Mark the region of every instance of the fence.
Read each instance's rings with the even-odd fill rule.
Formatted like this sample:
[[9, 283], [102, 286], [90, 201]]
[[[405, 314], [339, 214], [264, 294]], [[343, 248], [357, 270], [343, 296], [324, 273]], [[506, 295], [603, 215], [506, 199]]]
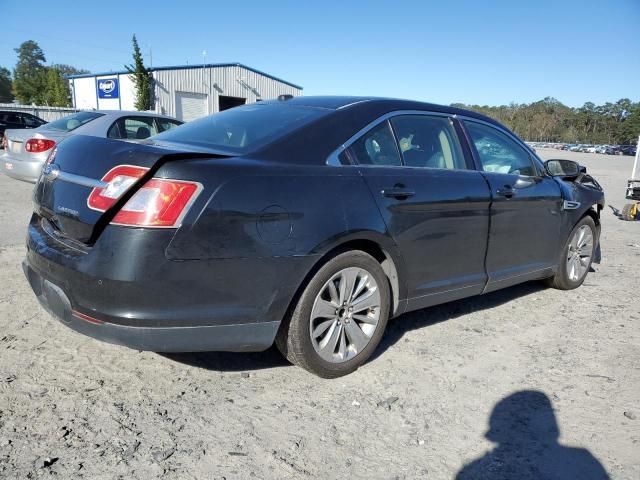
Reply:
[[0, 110], [7, 111], [13, 111], [30, 113], [41, 118], [46, 121], [49, 122], [59, 119], [79, 111], [79, 110], [73, 108], [27, 105], [22, 105], [10, 103], [0, 103]]

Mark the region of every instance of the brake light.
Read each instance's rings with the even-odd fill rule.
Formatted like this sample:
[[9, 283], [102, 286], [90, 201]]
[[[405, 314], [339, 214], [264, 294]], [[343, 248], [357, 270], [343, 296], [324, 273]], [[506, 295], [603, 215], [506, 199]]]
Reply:
[[40, 153], [49, 150], [55, 146], [56, 142], [48, 139], [33, 138], [28, 140], [25, 144], [25, 151], [32, 153]]
[[[132, 226], [168, 228], [178, 227], [189, 207], [202, 189], [201, 183], [187, 181], [156, 178], [151, 178], [130, 198], [112, 220], [113, 224]], [[110, 170], [102, 179], [107, 186], [93, 189], [87, 201], [89, 208], [103, 212], [112, 207], [123, 194], [147, 172], [148, 168], [126, 165], [121, 165]]]
[[122, 195], [137, 181], [148, 171], [148, 168], [126, 165], [121, 165], [111, 169], [105, 174], [101, 180], [107, 184], [105, 187], [98, 187], [93, 189], [90, 194], [87, 203], [89, 208], [99, 211], [104, 212], [113, 206]]
[[126, 203], [113, 219], [112, 223], [121, 225], [163, 228], [172, 228], [179, 227], [182, 219], [197, 196], [202, 189], [201, 183], [187, 181], [152, 178], [143, 185]]

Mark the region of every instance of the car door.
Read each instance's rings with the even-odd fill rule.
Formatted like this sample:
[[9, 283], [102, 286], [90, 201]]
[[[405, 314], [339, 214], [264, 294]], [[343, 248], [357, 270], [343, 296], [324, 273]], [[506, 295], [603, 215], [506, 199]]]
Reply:
[[531, 151], [521, 142], [505, 131], [487, 123], [473, 120], [464, 120], [464, 125], [476, 157], [491, 188], [491, 223], [486, 262], [486, 267], [489, 278], [486, 291], [490, 291], [526, 280], [546, 276], [558, 261], [560, 241], [561, 211], [562, 203], [560, 187], [552, 178], [543, 174], [541, 166], [535, 160]]
[[415, 309], [479, 293], [483, 290], [486, 280], [484, 262], [489, 224], [489, 189], [481, 173], [470, 169], [469, 156], [464, 154], [452, 121], [448, 116], [415, 114], [395, 115], [380, 122], [361, 136], [349, 146], [346, 153], [353, 162], [357, 163], [383, 217], [389, 234], [399, 247], [407, 274], [408, 309]]

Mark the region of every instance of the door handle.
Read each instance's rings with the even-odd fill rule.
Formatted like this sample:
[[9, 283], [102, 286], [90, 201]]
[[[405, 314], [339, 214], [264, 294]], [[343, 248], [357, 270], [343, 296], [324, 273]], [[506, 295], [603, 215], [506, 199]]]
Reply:
[[496, 194], [507, 198], [511, 198], [515, 195], [516, 191], [513, 187], [506, 185], [502, 188], [500, 188], [496, 190]]
[[406, 188], [403, 184], [397, 184], [391, 188], [385, 188], [381, 191], [382, 195], [389, 198], [404, 199], [408, 198], [415, 195], [415, 191], [411, 189]]

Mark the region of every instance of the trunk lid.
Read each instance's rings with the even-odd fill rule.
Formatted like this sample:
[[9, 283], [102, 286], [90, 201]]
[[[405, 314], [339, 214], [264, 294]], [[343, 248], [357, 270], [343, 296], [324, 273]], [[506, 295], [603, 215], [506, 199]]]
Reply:
[[[58, 145], [54, 160], [48, 160], [34, 190], [34, 200], [36, 212], [44, 218], [49, 229], [53, 229], [57, 234], [89, 245], [113, 216], [113, 211], [117, 211], [133, 194], [138, 187], [154, 174], [161, 164], [161, 159], [168, 156], [179, 158], [187, 152], [164, 146], [160, 147], [151, 143], [142, 144], [96, 137], [73, 135]], [[115, 167], [126, 165], [148, 168], [148, 172], [128, 189], [112, 207], [104, 212], [90, 208], [87, 201], [93, 189], [99, 186], [104, 175]], [[189, 154], [190, 159], [204, 154]]]
[[[7, 140], [7, 146], [6, 153], [14, 160], [32, 161], [42, 155], [36, 152], [36, 154], [25, 151], [25, 144], [29, 139], [36, 138], [54, 140], [57, 144], [67, 135], [59, 132], [36, 129], [9, 129], [5, 131], [5, 136]], [[49, 152], [42, 152], [46, 156]]]

